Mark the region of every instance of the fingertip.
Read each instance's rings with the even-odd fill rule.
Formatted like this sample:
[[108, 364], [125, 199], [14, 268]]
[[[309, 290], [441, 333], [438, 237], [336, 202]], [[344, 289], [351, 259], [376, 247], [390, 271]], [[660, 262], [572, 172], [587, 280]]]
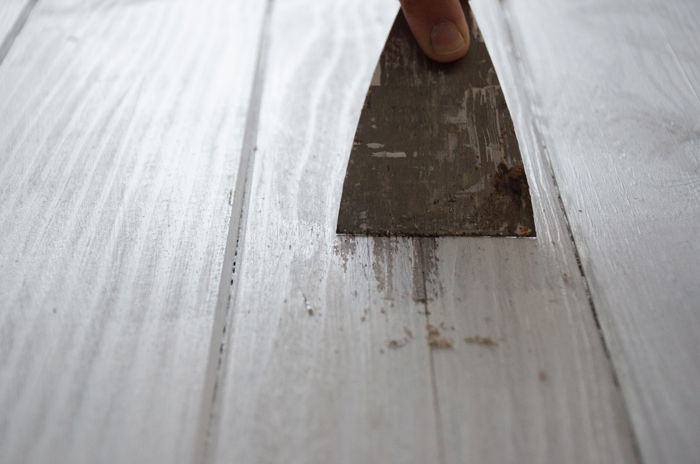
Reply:
[[440, 62], [450, 62], [461, 58], [467, 54], [470, 44], [470, 35], [463, 9], [459, 0], [402, 0], [402, 8], [407, 21], [414, 36], [424, 53], [433, 60]]
[[430, 49], [425, 52], [433, 59], [440, 62], [449, 62], [454, 61], [465, 56], [468, 51], [470, 44], [470, 38], [466, 24], [461, 27], [449, 20], [443, 20], [432, 26], [430, 34]]

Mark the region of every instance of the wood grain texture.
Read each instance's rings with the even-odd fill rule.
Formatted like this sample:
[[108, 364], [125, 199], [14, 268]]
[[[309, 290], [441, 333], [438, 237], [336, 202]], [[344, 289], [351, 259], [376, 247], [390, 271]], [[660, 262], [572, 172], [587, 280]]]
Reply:
[[[397, 5], [389, 1], [322, 2], [299, 0], [274, 4], [258, 137], [249, 181], [251, 186], [232, 286], [232, 296], [212, 431], [212, 461], [273, 463], [436, 462], [636, 462], [629, 426], [590, 307], [555, 190], [527, 115], [527, 101], [517, 101], [519, 133], [524, 136], [541, 239], [402, 239], [337, 237], [334, 232], [345, 166], [364, 94]], [[511, 77], [507, 84], [513, 100], [523, 99]], [[491, 38], [503, 39], [491, 18]]]
[[700, 428], [700, 249], [696, 235], [700, 225], [700, 45], [697, 26], [700, 21], [700, 4], [694, 0], [650, 1], [619, 0], [614, 2], [509, 2], [509, 18], [516, 35], [517, 52], [527, 71], [520, 82], [532, 92], [538, 128], [548, 149], [597, 310], [629, 409], [644, 463], [700, 463], [700, 449], [697, 445]]
[[422, 244], [430, 323], [455, 341], [452, 351], [433, 351], [441, 428], [444, 438], [447, 462], [589, 462], [636, 462], [634, 444], [621, 395], [615, 383], [588, 300], [584, 280], [579, 272], [575, 254], [542, 144], [532, 123], [531, 102], [518, 85], [519, 70], [514, 66], [509, 35], [499, 4], [487, 0], [474, 2], [473, 7], [508, 98], [529, 180], [538, 232], [538, 240], [520, 239], [516, 240], [480, 238], [426, 240]]
[[38, 4], [0, 69], [0, 348], [0, 462], [190, 462], [193, 449], [230, 212], [229, 202], [237, 167], [263, 11], [259, 3], [223, 0], [158, 2], [131, 2], [46, 0]]
[[[251, 192], [234, 277], [232, 305], [226, 331], [228, 340], [215, 411], [219, 413], [212, 430], [214, 448], [210, 454], [214, 462], [303, 463], [405, 462], [410, 463], [437, 462], [438, 454], [428, 351], [421, 334], [424, 323], [420, 302], [416, 302], [413, 271], [414, 251], [410, 240], [336, 238], [335, 227], [346, 161], [364, 92], [397, 6], [391, 2], [328, 2], [295, 1], [274, 3], [256, 152], [251, 163]], [[407, 343], [401, 350], [391, 347]]]

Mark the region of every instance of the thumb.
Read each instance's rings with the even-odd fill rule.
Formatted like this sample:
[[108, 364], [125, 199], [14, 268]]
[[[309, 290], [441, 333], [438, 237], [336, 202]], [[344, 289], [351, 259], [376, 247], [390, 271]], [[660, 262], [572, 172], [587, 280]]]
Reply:
[[441, 62], [448, 62], [457, 60], [467, 53], [470, 42], [470, 36], [464, 13], [459, 0], [401, 0], [402, 9], [411, 30], [422, 50], [432, 59]]

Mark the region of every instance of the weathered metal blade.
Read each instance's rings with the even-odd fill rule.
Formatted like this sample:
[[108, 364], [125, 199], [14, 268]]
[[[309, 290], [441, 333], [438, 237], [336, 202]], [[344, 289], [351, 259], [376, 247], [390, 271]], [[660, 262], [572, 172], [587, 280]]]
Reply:
[[464, 6], [471, 29], [471, 46], [467, 56], [456, 63], [440, 64], [426, 58], [411, 35], [402, 13], [398, 14], [382, 53], [364, 104], [349, 160], [340, 207], [337, 233], [348, 234], [431, 236], [458, 235], [535, 236], [535, 228], [529, 191], [512, 121], [491, 59], [466, 1]]

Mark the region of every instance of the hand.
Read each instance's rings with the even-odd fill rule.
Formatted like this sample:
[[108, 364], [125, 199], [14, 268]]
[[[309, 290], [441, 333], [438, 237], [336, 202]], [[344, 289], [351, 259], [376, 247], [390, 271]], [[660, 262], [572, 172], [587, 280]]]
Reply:
[[469, 29], [459, 0], [401, 0], [402, 9], [409, 25], [419, 45], [426, 54], [435, 61], [444, 62], [456, 61], [467, 53], [470, 42]]

